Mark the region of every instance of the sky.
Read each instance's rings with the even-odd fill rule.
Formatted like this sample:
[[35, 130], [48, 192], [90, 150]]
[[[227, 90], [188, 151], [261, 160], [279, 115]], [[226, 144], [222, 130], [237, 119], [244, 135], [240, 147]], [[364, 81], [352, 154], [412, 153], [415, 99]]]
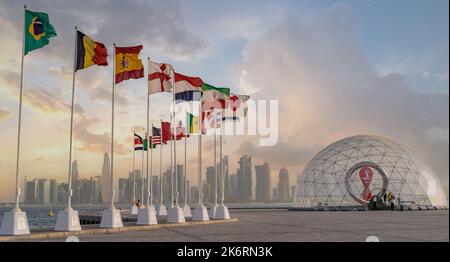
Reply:
[[[239, 157], [245, 154], [252, 155], [254, 165], [268, 161], [272, 170], [274, 184], [279, 168], [288, 167], [292, 184], [305, 165], [320, 149], [339, 139], [358, 134], [372, 134], [390, 138], [410, 149], [431, 167], [444, 185], [448, 187], [449, 167], [449, 25], [448, 1], [381, 0], [353, 1], [267, 1], [145, 0], [123, 1], [105, 0], [91, 1], [47, 0], [33, 1], [26, 1], [29, 10], [47, 12], [59, 36], [50, 39], [50, 44], [27, 55], [24, 64], [24, 93], [20, 169], [20, 178], [55, 178], [62, 182], [67, 181], [70, 114], [70, 104], [75, 24], [83, 32], [112, 50], [112, 45], [125, 46], [142, 44], [141, 60], [149, 57], [153, 60], [172, 64], [177, 72], [198, 77], [211, 84], [230, 87], [234, 93], [249, 94], [254, 99], [279, 100], [279, 138], [276, 146], [259, 147], [257, 135], [225, 137], [224, 154], [230, 155], [230, 172], [235, 173]], [[24, 1], [0, 0], [0, 201], [12, 201], [14, 197], [15, 158], [16, 154], [23, 5]], [[110, 132], [112, 67], [94, 66], [76, 73], [74, 153], [82, 179], [100, 175], [104, 152], [109, 152], [108, 139]], [[115, 177], [127, 177], [132, 167], [132, 130], [142, 130], [146, 124], [146, 78], [124, 82], [116, 87], [115, 142]], [[168, 119], [171, 97], [168, 93], [150, 96], [150, 119], [155, 125], [162, 119]], [[196, 139], [188, 139], [188, 178], [196, 185]], [[203, 167], [212, 165], [212, 137], [207, 137], [204, 142]], [[164, 150], [164, 167], [168, 166], [168, 150]], [[155, 155], [154, 163], [159, 163], [159, 156]], [[182, 162], [181, 149], [178, 158]]]

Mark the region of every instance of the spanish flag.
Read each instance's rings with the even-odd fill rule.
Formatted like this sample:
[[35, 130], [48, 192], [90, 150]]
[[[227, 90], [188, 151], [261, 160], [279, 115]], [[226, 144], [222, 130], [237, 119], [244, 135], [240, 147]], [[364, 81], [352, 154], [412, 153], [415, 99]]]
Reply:
[[141, 61], [138, 56], [143, 47], [142, 44], [138, 46], [128, 47], [115, 47], [116, 54], [115, 59], [115, 83], [117, 84], [123, 81], [131, 78], [133, 79], [144, 78], [144, 72], [143, 65]]
[[77, 65], [76, 70], [83, 69], [95, 64], [102, 66], [107, 66], [108, 64], [106, 59], [107, 57], [107, 50], [102, 42], [96, 42], [88, 36], [77, 30]]

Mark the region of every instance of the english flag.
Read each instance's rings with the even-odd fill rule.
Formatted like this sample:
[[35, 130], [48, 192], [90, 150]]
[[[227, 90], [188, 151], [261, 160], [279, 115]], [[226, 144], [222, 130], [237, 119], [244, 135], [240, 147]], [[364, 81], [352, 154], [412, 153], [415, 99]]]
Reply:
[[173, 68], [170, 64], [160, 63], [153, 62], [149, 60], [148, 65], [148, 89], [149, 95], [161, 92], [171, 92], [171, 79], [170, 75]]

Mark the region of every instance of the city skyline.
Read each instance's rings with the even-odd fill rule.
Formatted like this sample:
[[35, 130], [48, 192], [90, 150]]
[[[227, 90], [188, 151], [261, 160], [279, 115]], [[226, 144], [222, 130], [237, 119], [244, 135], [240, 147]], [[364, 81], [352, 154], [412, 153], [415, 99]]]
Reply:
[[[250, 202], [260, 203], [279, 202], [291, 202], [293, 195], [296, 181], [290, 181], [287, 168], [283, 167], [278, 171], [278, 175], [275, 175], [276, 170], [272, 170], [267, 162], [260, 165], [253, 165], [248, 175], [253, 179], [245, 180], [244, 187], [251, 188], [251, 196], [238, 187], [225, 187], [225, 202], [231, 203]], [[22, 187], [25, 190], [21, 200], [25, 204], [67, 204], [67, 181], [44, 177], [26, 177]], [[73, 173], [73, 188], [74, 194], [71, 202], [76, 205], [91, 204], [108, 204], [110, 198], [103, 198], [102, 188], [110, 190], [110, 180], [101, 180], [101, 175], [90, 177], [79, 176], [77, 160], [72, 163]], [[121, 177], [115, 179], [116, 202], [120, 204], [132, 203], [132, 190], [133, 172], [129, 171], [127, 178]], [[214, 199], [214, 166], [207, 166], [204, 173], [204, 203], [212, 203]], [[135, 200], [141, 201], [147, 197], [147, 178], [142, 174], [140, 169], [135, 169]], [[165, 205], [170, 205], [171, 187], [171, 167], [167, 167], [163, 173], [163, 197]], [[184, 168], [183, 164], [177, 164], [178, 172], [179, 202], [184, 203]], [[187, 195], [189, 204], [196, 204], [196, 191], [197, 185], [188, 179], [188, 191]], [[152, 177], [153, 197], [156, 204], [159, 200], [159, 175], [154, 173]], [[221, 195], [220, 173], [218, 173], [219, 178], [218, 183], [218, 196]], [[264, 175], [265, 184], [260, 184], [258, 175]], [[284, 196], [271, 194], [275, 191], [284, 192]], [[264, 197], [259, 193], [262, 185], [265, 189]], [[224, 166], [228, 166], [227, 160], [229, 156], [224, 156]], [[252, 158], [244, 156], [240, 158], [244, 162]], [[249, 172], [250, 162], [243, 164]], [[236, 168], [237, 173], [230, 176], [237, 176], [240, 168]], [[227, 174], [225, 170], [224, 175], [224, 184]], [[107, 153], [104, 160], [108, 161]], [[283, 180], [281, 188], [279, 182]], [[195, 174], [193, 180], [197, 179]], [[221, 163], [217, 163], [218, 168]]]
[[[125, 45], [144, 44], [142, 59], [149, 57], [172, 64], [177, 71], [201, 77], [208, 81], [250, 95], [255, 99], [279, 100], [279, 144], [268, 148], [256, 146], [258, 137], [250, 136], [225, 137], [224, 153], [230, 155], [230, 175], [241, 155], [251, 155], [255, 164], [267, 162], [276, 170], [285, 165], [289, 170], [290, 180], [294, 180], [311, 158], [326, 145], [333, 141], [356, 134], [373, 134], [390, 138], [410, 148], [427, 162], [448, 189], [448, 132], [448, 2], [390, 1], [287, 1], [260, 1], [213, 3], [206, 1], [136, 1], [132, 20], [122, 20], [118, 23], [106, 23], [112, 16], [131, 17], [121, 2], [100, 1], [90, 8], [79, 2], [27, 1], [30, 9], [48, 12], [58, 34], [49, 45], [25, 57], [23, 131], [21, 144], [20, 177], [52, 177], [61, 180], [67, 179], [68, 167], [69, 107], [73, 42], [73, 29], [75, 25], [111, 50], [113, 41]], [[0, 13], [0, 57], [0, 134], [0, 167], [0, 200], [11, 202], [14, 198], [15, 151], [17, 131], [18, 90], [23, 3], [19, 1], [3, 1]], [[102, 171], [106, 140], [110, 129], [110, 93], [111, 67], [83, 71], [78, 74], [74, 131], [74, 158], [83, 167], [82, 176], [96, 176]], [[145, 125], [146, 79], [131, 81], [117, 88], [115, 167], [115, 178], [126, 177], [132, 162], [132, 130], [141, 131]], [[155, 96], [150, 98], [151, 122], [168, 118], [170, 95]], [[204, 166], [211, 166], [212, 138], [204, 138]], [[188, 163], [196, 163], [196, 137], [188, 139]], [[176, 17], [176, 21], [164, 24], [165, 30], [159, 30], [160, 22]], [[189, 164], [188, 175], [196, 174], [196, 164]], [[211, 22], [205, 24], [200, 15]]]

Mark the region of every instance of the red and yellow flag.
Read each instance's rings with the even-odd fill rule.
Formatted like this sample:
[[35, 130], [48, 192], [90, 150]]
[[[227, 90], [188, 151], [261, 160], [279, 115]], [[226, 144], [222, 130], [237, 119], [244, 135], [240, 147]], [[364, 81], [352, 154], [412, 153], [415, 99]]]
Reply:
[[144, 70], [142, 62], [139, 58], [139, 53], [143, 48], [142, 44], [138, 46], [128, 47], [115, 47], [116, 54], [115, 59], [115, 83], [117, 84], [125, 80], [143, 78], [144, 76]]

